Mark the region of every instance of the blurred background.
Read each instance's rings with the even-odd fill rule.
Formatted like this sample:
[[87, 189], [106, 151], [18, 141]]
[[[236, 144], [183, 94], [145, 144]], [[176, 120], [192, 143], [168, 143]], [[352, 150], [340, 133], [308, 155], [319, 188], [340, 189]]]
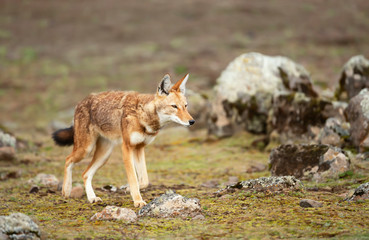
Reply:
[[188, 85], [190, 89], [197, 91], [206, 91], [212, 88], [218, 76], [231, 60], [243, 53], [254, 51], [269, 55], [284, 55], [303, 65], [312, 75], [312, 79], [316, 86], [333, 88], [337, 85], [341, 67], [351, 56], [369, 53], [369, 2], [364, 0], [350, 1], [326, 0], [297, 1], [293, 0], [273, 1], [211, 1], [207, 0], [171, 1], [154, 0], [150, 1], [118, 1], [114, 0], [100, 1], [94, 0], [82, 1], [52, 1], [48, 0], [30, 1], [1, 0], [0, 8], [0, 123], [15, 131], [31, 130], [37, 128], [43, 129], [52, 119], [71, 118], [73, 108], [77, 102], [90, 93], [112, 89], [154, 92], [157, 84], [165, 73], [170, 73], [175, 81], [189, 71], [191, 75]]

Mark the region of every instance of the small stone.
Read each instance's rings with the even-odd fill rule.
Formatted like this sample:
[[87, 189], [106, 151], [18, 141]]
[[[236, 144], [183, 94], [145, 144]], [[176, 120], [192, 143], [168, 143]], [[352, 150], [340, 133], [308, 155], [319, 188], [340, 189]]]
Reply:
[[219, 185], [219, 181], [215, 179], [214, 179], [207, 181], [202, 184], [201, 183], [201, 187], [211, 188], [215, 188]]
[[196, 216], [191, 219], [193, 220], [203, 220], [206, 218], [201, 214], [197, 215]]
[[72, 188], [70, 197], [73, 198], [82, 198], [84, 196], [84, 192], [85, 192], [83, 187], [81, 186], [77, 186]]
[[187, 198], [175, 193], [172, 191], [167, 191], [166, 193], [156, 198], [149, 203], [140, 210], [138, 214], [141, 217], [147, 216], [151, 217], [166, 218], [170, 218], [177, 217], [184, 218], [193, 217], [201, 214], [201, 207], [198, 199], [192, 198]]
[[39, 188], [38, 186], [32, 186], [29, 192], [30, 193], [38, 193], [40, 189]]
[[308, 199], [304, 199], [300, 201], [300, 206], [304, 208], [318, 208], [323, 206], [324, 205], [320, 202], [314, 200]]
[[21, 176], [22, 172], [23, 171], [19, 170], [17, 171], [1, 172], [0, 175], [0, 181], [9, 180], [7, 179], [14, 178], [12, 179], [19, 178]]
[[91, 217], [91, 220], [122, 220], [126, 222], [134, 222], [137, 220], [137, 216], [135, 212], [133, 210], [125, 208], [121, 208], [116, 206], [106, 206], [101, 212], [97, 213]]
[[0, 147], [0, 161], [11, 161], [15, 159], [15, 149], [13, 147], [5, 146], [4, 147]]
[[40, 185], [44, 187], [53, 188], [57, 189], [59, 182], [57, 178], [53, 175], [52, 174], [48, 174], [40, 173], [34, 178], [29, 180], [28, 182], [29, 184], [33, 184]]

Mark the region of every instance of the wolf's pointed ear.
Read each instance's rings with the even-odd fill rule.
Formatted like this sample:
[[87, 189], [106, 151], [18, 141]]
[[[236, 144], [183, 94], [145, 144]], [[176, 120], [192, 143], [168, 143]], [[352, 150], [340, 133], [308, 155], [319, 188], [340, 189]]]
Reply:
[[170, 89], [175, 91], [179, 91], [183, 94], [185, 94], [185, 86], [189, 76], [189, 74], [186, 74], [183, 78], [176, 83], [176, 84]]
[[158, 89], [157, 91], [158, 95], [168, 95], [170, 90], [171, 84], [171, 82], [169, 74], [166, 74], [163, 78], [159, 84]]

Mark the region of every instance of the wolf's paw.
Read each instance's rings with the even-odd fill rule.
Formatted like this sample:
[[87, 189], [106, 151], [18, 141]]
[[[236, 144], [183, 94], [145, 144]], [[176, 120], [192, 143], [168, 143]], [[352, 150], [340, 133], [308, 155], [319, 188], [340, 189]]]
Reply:
[[71, 194], [71, 191], [65, 191], [63, 188], [62, 192], [62, 196], [65, 198], [69, 198]]
[[146, 202], [142, 200], [138, 201], [136, 201], [134, 202], [134, 206], [140, 208], [146, 205]]
[[88, 200], [90, 201], [88, 202], [93, 203], [102, 202], [102, 199], [99, 197], [95, 197]]

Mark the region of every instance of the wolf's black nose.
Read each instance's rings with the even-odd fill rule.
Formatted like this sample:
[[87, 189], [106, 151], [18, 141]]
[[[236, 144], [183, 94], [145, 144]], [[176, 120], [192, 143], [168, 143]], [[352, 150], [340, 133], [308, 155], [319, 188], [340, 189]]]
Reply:
[[191, 125], [193, 125], [195, 122], [195, 120], [190, 120], [189, 123]]

